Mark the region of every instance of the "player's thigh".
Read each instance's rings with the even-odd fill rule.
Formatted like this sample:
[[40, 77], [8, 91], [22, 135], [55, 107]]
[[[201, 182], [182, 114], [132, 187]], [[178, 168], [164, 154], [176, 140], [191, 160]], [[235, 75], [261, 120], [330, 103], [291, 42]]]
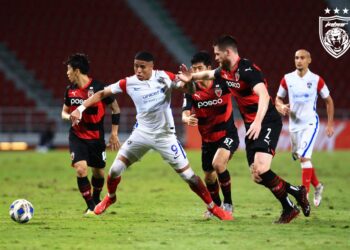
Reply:
[[312, 154], [316, 139], [317, 135], [318, 135], [319, 127], [317, 126], [311, 126], [306, 129], [302, 131], [302, 133], [300, 137], [300, 152], [298, 150], [298, 153], [300, 153], [300, 158], [301, 157], [311, 159]]
[[246, 136], [245, 140], [246, 144], [246, 154], [249, 166], [250, 166], [254, 163], [255, 159], [255, 154], [258, 152], [269, 154], [273, 156], [274, 156], [278, 141], [282, 127], [282, 123], [279, 119], [274, 122], [267, 123], [262, 125], [261, 131], [258, 138], [254, 140], [250, 139]]
[[129, 165], [133, 164], [135, 162], [140, 160], [151, 148], [152, 143], [152, 139], [148, 138], [147, 136], [136, 130], [135, 129], [119, 150], [117, 157], [122, 156], [126, 158], [130, 164]]
[[169, 135], [159, 137], [153, 146], [153, 149], [160, 153], [163, 159], [167, 162], [176, 170], [182, 169], [183, 168], [189, 164], [186, 153], [180, 142], [177, 139], [176, 135], [174, 134], [167, 134]]
[[89, 154], [88, 165], [91, 167], [95, 168], [99, 168], [103, 169], [105, 167], [106, 163], [106, 146], [104, 142], [104, 141], [97, 140], [93, 142], [89, 142], [88, 148], [89, 150]]

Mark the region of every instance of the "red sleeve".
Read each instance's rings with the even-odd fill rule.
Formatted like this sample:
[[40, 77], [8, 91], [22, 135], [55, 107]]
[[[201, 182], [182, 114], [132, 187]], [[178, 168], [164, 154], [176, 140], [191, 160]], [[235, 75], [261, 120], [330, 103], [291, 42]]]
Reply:
[[325, 83], [322, 77], [319, 77], [319, 79], [317, 87], [317, 92], [320, 92], [323, 87], [324, 87]]
[[172, 81], [175, 79], [175, 74], [172, 73], [167, 71], [164, 71], [169, 77]]
[[120, 79], [119, 85], [121, 89], [122, 89], [125, 94], [126, 92], [126, 79], [122, 79], [121, 81]]
[[285, 90], [289, 90], [288, 89], [284, 76], [280, 82], [280, 84]]

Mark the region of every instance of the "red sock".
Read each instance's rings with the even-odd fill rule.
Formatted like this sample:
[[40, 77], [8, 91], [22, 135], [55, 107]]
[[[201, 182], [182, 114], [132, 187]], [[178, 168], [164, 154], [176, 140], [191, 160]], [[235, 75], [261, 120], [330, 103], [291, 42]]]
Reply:
[[315, 170], [316, 169], [312, 168], [312, 173], [311, 182], [314, 187], [317, 187], [319, 183], [318, 179], [316, 175]]
[[308, 192], [309, 192], [311, 179], [312, 177], [312, 168], [302, 168], [302, 183], [305, 187], [307, 191]]
[[121, 176], [119, 176], [115, 179], [112, 179], [109, 174], [107, 180], [107, 185], [108, 193], [111, 194], [115, 194], [117, 187], [121, 180]]
[[203, 182], [200, 178], [201, 177], [195, 176], [196, 180], [195, 183], [189, 183], [189, 185], [192, 191], [196, 193], [206, 204], [210, 205], [213, 201], [211, 197], [209, 192], [205, 186]]

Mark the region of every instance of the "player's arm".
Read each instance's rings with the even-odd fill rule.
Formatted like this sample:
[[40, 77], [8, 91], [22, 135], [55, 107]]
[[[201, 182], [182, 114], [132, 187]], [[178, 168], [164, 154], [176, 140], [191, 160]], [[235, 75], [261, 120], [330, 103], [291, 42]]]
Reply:
[[191, 112], [193, 105], [193, 100], [190, 94], [185, 94], [184, 97], [183, 103], [182, 122], [190, 126], [197, 126], [198, 124], [198, 120], [195, 116], [195, 114], [191, 114]]
[[287, 85], [284, 77], [283, 77], [280, 83], [280, 84], [276, 97], [275, 102], [275, 106], [278, 112], [282, 115], [289, 115], [290, 113], [290, 105], [283, 102], [283, 100], [285, 97], [287, 93]]
[[264, 83], [260, 82], [261, 83], [256, 84], [253, 88], [254, 93], [259, 96], [258, 107], [255, 119], [254, 120], [250, 126], [246, 134], [247, 135], [249, 139], [257, 139], [260, 133], [261, 129], [261, 124], [266, 113], [269, 105], [270, 97], [268, 93], [267, 89]]
[[109, 86], [105, 88], [104, 89], [97, 92], [93, 95], [87, 99], [75, 110], [71, 113], [70, 117], [72, 121], [73, 125], [74, 124], [80, 123], [79, 122], [85, 109], [91, 106], [100, 101], [106, 97], [110, 96], [113, 94], [111, 90], [111, 86]]
[[188, 82], [199, 80], [211, 80], [215, 79], [215, 70], [209, 70], [193, 73], [192, 73], [190, 69], [188, 69], [186, 65], [182, 64], [180, 69], [180, 73], [178, 76], [181, 81], [189, 83]]
[[110, 137], [107, 146], [110, 146], [112, 150], [118, 150], [120, 147], [120, 142], [118, 136], [119, 125], [120, 117], [120, 109], [118, 103], [116, 99], [113, 100], [113, 101], [109, 106], [112, 112], [112, 124]]
[[64, 104], [61, 112], [61, 118], [64, 120], [70, 120], [70, 119], [69, 107], [68, 106]]
[[324, 99], [326, 106], [328, 120], [327, 121], [327, 125], [326, 130], [327, 136], [331, 137], [334, 133], [334, 104], [333, 100], [330, 95], [328, 97]]

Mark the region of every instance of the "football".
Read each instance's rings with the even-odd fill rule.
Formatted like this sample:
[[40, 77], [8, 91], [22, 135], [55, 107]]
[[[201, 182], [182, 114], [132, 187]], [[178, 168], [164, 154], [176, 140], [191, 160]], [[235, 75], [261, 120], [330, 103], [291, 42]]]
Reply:
[[33, 217], [34, 213], [34, 208], [32, 204], [28, 201], [24, 199], [20, 199], [16, 200], [11, 204], [9, 212], [11, 219], [19, 223], [25, 223], [27, 222]]

